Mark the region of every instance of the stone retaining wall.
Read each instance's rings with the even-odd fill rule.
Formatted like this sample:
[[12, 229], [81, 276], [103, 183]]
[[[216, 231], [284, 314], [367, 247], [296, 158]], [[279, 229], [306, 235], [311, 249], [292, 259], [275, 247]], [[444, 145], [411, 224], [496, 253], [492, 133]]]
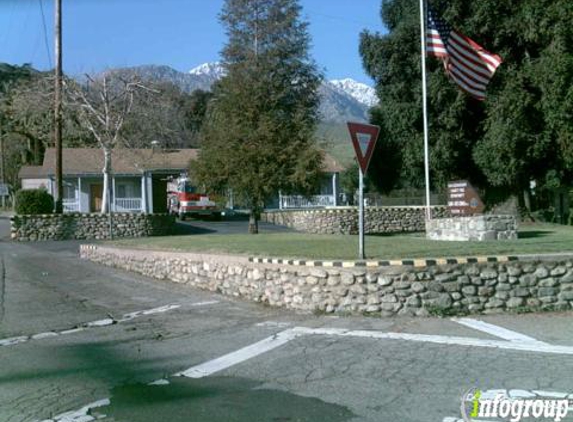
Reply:
[[474, 216], [434, 219], [427, 222], [426, 227], [427, 238], [434, 240], [461, 241], [509, 240], [516, 240], [518, 236], [517, 232], [518, 226], [516, 217], [512, 215], [482, 215], [480, 216]]
[[247, 257], [128, 250], [99, 246], [82, 245], [80, 252], [81, 257], [109, 266], [135, 272], [159, 279], [166, 279], [198, 288], [275, 306], [298, 310], [356, 314], [426, 316], [430, 314], [499, 313], [509, 310], [532, 309], [571, 310], [573, 306], [573, 258], [558, 262], [519, 262], [439, 266], [425, 268], [403, 267], [374, 268], [361, 270], [338, 268], [310, 268], [287, 265], [266, 265], [250, 263]]
[[[289, 227], [299, 231], [318, 234], [358, 234], [358, 209], [354, 207], [341, 207], [313, 210], [281, 210], [264, 212], [261, 216], [261, 221]], [[425, 232], [425, 207], [412, 206], [410, 207], [365, 207], [365, 233], [370, 234], [408, 232]], [[449, 213], [447, 207], [432, 207], [432, 214], [434, 218], [448, 217]]]
[[[24, 241], [87, 239], [109, 239], [109, 219], [108, 215], [97, 213], [88, 214], [82, 213], [66, 213], [64, 214], [36, 215], [17, 215], [11, 218], [11, 236], [13, 240]], [[175, 217], [165, 214], [113, 213], [113, 238], [156, 236], [168, 235], [173, 232], [175, 225]]]

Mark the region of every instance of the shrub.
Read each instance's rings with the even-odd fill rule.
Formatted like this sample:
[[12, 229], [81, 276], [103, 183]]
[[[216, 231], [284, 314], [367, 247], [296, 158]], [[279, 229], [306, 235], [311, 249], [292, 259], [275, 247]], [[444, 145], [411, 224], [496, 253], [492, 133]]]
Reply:
[[54, 198], [44, 189], [31, 189], [29, 190], [21, 190], [16, 193], [15, 202], [15, 210], [17, 214], [49, 214], [53, 212], [54, 208]]

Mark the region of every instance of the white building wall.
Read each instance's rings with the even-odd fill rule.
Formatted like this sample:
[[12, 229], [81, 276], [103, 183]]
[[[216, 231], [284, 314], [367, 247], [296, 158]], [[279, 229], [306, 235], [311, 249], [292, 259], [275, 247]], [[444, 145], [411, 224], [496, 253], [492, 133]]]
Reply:
[[49, 179], [45, 178], [39, 178], [35, 179], [22, 179], [21, 182], [22, 189], [33, 189], [44, 188], [48, 190], [49, 190]]

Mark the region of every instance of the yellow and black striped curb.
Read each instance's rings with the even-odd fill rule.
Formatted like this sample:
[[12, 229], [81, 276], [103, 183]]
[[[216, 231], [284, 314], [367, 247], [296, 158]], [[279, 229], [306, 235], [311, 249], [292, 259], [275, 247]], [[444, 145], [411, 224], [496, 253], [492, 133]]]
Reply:
[[433, 259], [414, 259], [392, 260], [362, 260], [356, 261], [334, 260], [312, 260], [290, 259], [265, 258], [249, 257], [249, 262], [261, 264], [273, 264], [299, 266], [314, 267], [364, 268], [398, 266], [426, 267], [447, 265], [468, 264], [495, 263], [511, 262], [520, 260], [520, 256], [479, 256], [475, 257], [439, 258]]

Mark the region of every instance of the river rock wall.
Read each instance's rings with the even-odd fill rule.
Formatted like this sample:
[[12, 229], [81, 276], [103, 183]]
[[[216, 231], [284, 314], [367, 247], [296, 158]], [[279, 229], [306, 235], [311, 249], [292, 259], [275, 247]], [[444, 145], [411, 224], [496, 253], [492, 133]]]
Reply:
[[[76, 239], [109, 239], [109, 218], [107, 214], [93, 213], [65, 213], [63, 214], [33, 215], [17, 215], [11, 218], [11, 239], [19, 241], [67, 240]], [[112, 230], [114, 238], [157, 236], [172, 234], [175, 226], [175, 217], [164, 214], [114, 213], [113, 217]]]

